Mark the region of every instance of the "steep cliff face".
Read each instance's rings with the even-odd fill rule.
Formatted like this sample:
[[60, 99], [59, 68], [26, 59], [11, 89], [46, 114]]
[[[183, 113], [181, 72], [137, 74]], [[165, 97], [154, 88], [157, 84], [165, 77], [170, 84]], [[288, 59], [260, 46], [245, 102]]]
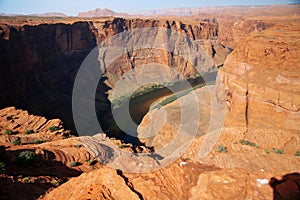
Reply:
[[227, 59], [225, 63], [225, 67], [220, 70], [218, 75], [219, 89], [219, 94], [225, 94], [226, 99], [219, 99], [222, 101], [226, 101], [228, 108], [225, 126], [237, 126], [251, 128], [267, 128], [293, 131], [298, 132], [300, 128], [300, 111], [299, 93], [300, 89], [299, 74], [300, 74], [299, 67], [299, 36], [297, 30], [277, 30], [268, 30], [262, 33], [254, 33], [240, 42], [235, 50]]
[[17, 106], [29, 110], [30, 112], [46, 116], [50, 118], [59, 117], [65, 121], [67, 126], [70, 128], [70, 120], [71, 106], [71, 98], [74, 79], [82, 61], [96, 44], [96, 38], [92, 31], [89, 23], [85, 22], [77, 22], [71, 25], [65, 24], [42, 24], [35, 26], [19, 26], [1, 25], [1, 37], [0, 41], [1, 51], [0, 61], [1, 65], [0, 82], [0, 86], [2, 93], [0, 100], [2, 108], [11, 105]]
[[[230, 52], [231, 50], [219, 43], [218, 36], [218, 24], [216, 20], [211, 20], [201, 21], [197, 23], [187, 24], [180, 21], [168, 20], [155, 20], [129, 19], [115, 18], [114, 20], [102, 22], [92, 22], [96, 29], [98, 41], [99, 45], [105, 39], [125, 31], [141, 29], [129, 37], [126, 35], [122, 35], [124, 41], [128, 41], [129, 45], [137, 46], [142, 44], [149, 46], [145, 49], [136, 51], [127, 47], [130, 50], [124, 49], [126, 53], [114, 61], [111, 66], [105, 66], [109, 81], [111, 85], [114, 85], [116, 81], [120, 79], [123, 74], [132, 69], [143, 64], [156, 63], [171, 66], [181, 73], [182, 77], [187, 77], [197, 73], [195, 68], [197, 65], [205, 71], [209, 71], [216, 67], [223, 65], [225, 58]], [[178, 55], [178, 53], [183, 51], [191, 53], [197, 53], [202, 56], [202, 60], [189, 60], [178, 57], [188, 55]], [[170, 47], [168, 51], [160, 48], [162, 43]], [[164, 32], [159, 29], [169, 29], [171, 32]], [[118, 42], [110, 41], [112, 45], [118, 45]], [[143, 32], [143, 29], [149, 29], [148, 33]], [[172, 38], [172, 34], [177, 33], [179, 34]], [[150, 30], [150, 28], [156, 28], [160, 30]], [[172, 42], [176, 42], [176, 44], [172, 44]], [[187, 49], [179, 49], [184, 47]], [[186, 46], [182, 44], [188, 44]]]
[[222, 43], [232, 48], [235, 48], [238, 43], [240, 39], [252, 32], [257, 32], [265, 30], [270, 28], [276, 24], [276, 22], [275, 21], [271, 21], [256, 19], [258, 20], [252, 19], [240, 19], [243, 17], [236, 17], [238, 18], [224, 16], [224, 18], [218, 18], [220, 22], [219, 25], [219, 29], [220, 33], [219, 38]]
[[[175, 31], [181, 32], [196, 41], [201, 41], [205, 54], [205, 59], [212, 61], [208, 68], [212, 68], [223, 64], [225, 58], [229, 51], [217, 41], [218, 31], [217, 22], [213, 21], [211, 22], [205, 21], [193, 25], [185, 24], [179, 21], [168, 21], [152, 20], [130, 19], [117, 18], [109, 19], [104, 18], [88, 22], [77, 22], [70, 24], [61, 23], [53, 24], [37, 24], [33, 21], [29, 23], [37, 25], [15, 25], [1, 24], [0, 29], [0, 51], [1, 55], [0, 60], [1, 65], [0, 86], [2, 93], [0, 98], [1, 108], [8, 106], [15, 106], [26, 109], [33, 113], [46, 116], [48, 118], [60, 117], [64, 122], [66, 127], [75, 131], [72, 119], [71, 104], [72, 87], [78, 70], [83, 61], [91, 50], [106, 39], [121, 32], [137, 28], [154, 27], [160, 27], [169, 28]], [[160, 53], [151, 59], [147, 61], [145, 51], [142, 51], [131, 55], [124, 55], [115, 62], [116, 66], [107, 71], [110, 86], [114, 84], [127, 71], [132, 69], [132, 65], [139, 65], [146, 62], [155, 61], [164, 64], [171, 64], [172, 60], [179, 60], [176, 67], [181, 70], [184, 76], [189, 76], [196, 72], [190, 64], [187, 68], [187, 62], [176, 58], [173, 59], [171, 54], [167, 52]], [[99, 98], [102, 103], [100, 110], [105, 111], [108, 109], [109, 103], [105, 94], [104, 87], [99, 85]], [[163, 41], [163, 39], [158, 36], [154, 38]], [[151, 52], [155, 55], [155, 48]], [[99, 60], [99, 67], [101, 62], [103, 60]]]

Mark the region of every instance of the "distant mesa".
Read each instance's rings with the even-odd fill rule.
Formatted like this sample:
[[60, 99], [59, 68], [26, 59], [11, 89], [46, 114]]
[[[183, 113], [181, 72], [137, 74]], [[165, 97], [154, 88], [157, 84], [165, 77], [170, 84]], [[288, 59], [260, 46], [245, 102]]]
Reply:
[[80, 12], [78, 15], [78, 17], [84, 17], [88, 18], [97, 17], [109, 17], [107, 16], [122, 17], [127, 16], [129, 15], [125, 13], [121, 13], [115, 12], [109, 9], [105, 8], [103, 9], [97, 8], [97, 9], [85, 12]]

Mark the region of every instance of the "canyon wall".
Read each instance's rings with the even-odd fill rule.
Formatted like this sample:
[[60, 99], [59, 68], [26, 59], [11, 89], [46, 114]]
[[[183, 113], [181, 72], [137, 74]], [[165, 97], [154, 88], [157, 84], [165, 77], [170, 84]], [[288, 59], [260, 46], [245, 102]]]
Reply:
[[267, 128], [294, 131], [299, 133], [300, 125], [300, 100], [300, 81], [299, 60], [298, 56], [300, 52], [298, 45], [299, 42], [297, 30], [291, 27], [292, 30], [278, 29], [265, 31], [262, 33], [253, 33], [248, 37], [240, 41], [236, 49], [227, 59], [225, 63], [225, 67], [220, 70], [217, 79], [217, 85], [219, 88], [219, 95], [225, 94], [225, 99], [218, 99], [221, 101], [226, 101], [227, 105], [227, 114], [225, 126], [234, 126], [252, 128]]
[[33, 113], [51, 118], [59, 117], [72, 129], [70, 116], [71, 112], [71, 98], [74, 79], [80, 64], [90, 51], [90, 50], [96, 46], [96, 38], [91, 28], [91, 24], [87, 22], [78, 22], [71, 24], [43, 24], [32, 26], [28, 25], [20, 26], [12, 26], [4, 24], [1, 25], [1, 37], [0, 42], [1, 50], [0, 64], [1, 62], [0, 85], [2, 93], [0, 100], [1, 108], [9, 106], [15, 106], [26, 109]]
[[[179, 21], [151, 20], [134, 19], [112, 18], [104, 18], [91, 21], [66, 22], [41, 24], [39, 22], [31, 21], [23, 22], [19, 25], [15, 23], [11, 25], [2, 22], [0, 28], [0, 51], [1, 55], [0, 60], [1, 65], [0, 82], [0, 86], [2, 93], [0, 100], [0, 107], [15, 106], [28, 110], [31, 113], [45, 116], [48, 118], [59, 118], [64, 121], [66, 128], [76, 131], [72, 121], [71, 102], [73, 84], [78, 70], [83, 61], [92, 49], [108, 38], [123, 31], [130, 30], [137, 28], [154, 27], [169, 28], [188, 36], [193, 40], [202, 42], [201, 46], [204, 50], [204, 58], [211, 61], [207, 69], [222, 65], [229, 50], [218, 42], [218, 25], [216, 21], [204, 21], [197, 24], [185, 24]], [[112, 70], [107, 72], [110, 86], [114, 84], [122, 75], [125, 72], [132, 69], [132, 64], [137, 65], [145, 63], [144, 59], [138, 56], [145, 56], [145, 51], [128, 55], [123, 55], [120, 59], [115, 62], [117, 67], [113, 67]], [[108, 109], [109, 105], [105, 92], [106, 88], [100, 79], [97, 101], [100, 106], [96, 107], [104, 112]], [[172, 62], [172, 54], [163, 51], [151, 60], [157, 62], [168, 65]], [[187, 62], [179, 61], [177, 63], [183, 72], [184, 76], [189, 76], [195, 72], [192, 65], [187, 66]], [[155, 38], [163, 41], [159, 36]], [[99, 67], [102, 61], [99, 58]], [[132, 60], [137, 63], [128, 62]], [[151, 52], [155, 53], [155, 49]], [[161, 59], [161, 55], [165, 55]]]

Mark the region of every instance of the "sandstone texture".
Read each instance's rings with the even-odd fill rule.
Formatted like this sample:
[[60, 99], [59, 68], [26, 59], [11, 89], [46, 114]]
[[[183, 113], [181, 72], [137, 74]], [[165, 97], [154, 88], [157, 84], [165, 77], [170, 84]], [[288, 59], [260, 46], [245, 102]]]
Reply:
[[[0, 30], [1, 36], [0, 40], [1, 52], [0, 62], [1, 64], [0, 87], [4, 94], [0, 97], [1, 107], [14, 106], [28, 110], [33, 114], [42, 115], [48, 118], [59, 118], [63, 120], [67, 128], [76, 132], [71, 113], [73, 84], [77, 73], [83, 61], [96, 46], [102, 44], [114, 35], [122, 32], [140, 28], [146, 28], [169, 29], [182, 35], [175, 44], [167, 39], [166, 42], [175, 45], [169, 50], [175, 52], [185, 48], [189, 52], [196, 51], [200, 48], [201, 56], [196, 59], [181, 58], [174, 53], [166, 51], [159, 51], [153, 46], [139, 51], [119, 48], [122, 52], [120, 57], [110, 59], [107, 52], [99, 50], [98, 57], [94, 56], [94, 63], [99, 72], [91, 74], [98, 79], [106, 72], [106, 78], [101, 79], [97, 89], [96, 106], [101, 117], [109, 110], [110, 104], [106, 94], [108, 87], [113, 87], [123, 74], [137, 66], [149, 63], [156, 62], [163, 65], [175, 67], [181, 77], [187, 77], [197, 73], [193, 64], [206, 71], [223, 65], [225, 58], [230, 50], [218, 42], [218, 24], [214, 20], [199, 21], [188, 24], [180, 21], [161, 19], [156, 20], [113, 18], [98, 18], [87, 21], [61, 19], [57, 21], [46, 18], [21, 19], [16, 17], [1, 20]], [[168, 33], [151, 36], [157, 45], [165, 42]], [[138, 35], [131, 38], [134, 47], [138, 42]], [[180, 43], [190, 44], [180, 48]], [[171, 77], [175, 80], [179, 79], [178, 75]], [[145, 62], [147, 57], [152, 58]], [[147, 34], [143, 37], [148, 39]], [[184, 37], [188, 37], [180, 41]]]
[[299, 47], [298, 30], [294, 28], [290, 30], [275, 28], [274, 29], [265, 31], [261, 33], [253, 33], [248, 37], [241, 41], [233, 53], [227, 59], [225, 63], [225, 67], [220, 70], [218, 74], [217, 83], [219, 88], [218, 92], [221, 96], [225, 93], [225, 99], [220, 98], [219, 101], [225, 101], [228, 107], [226, 117], [225, 126], [235, 126], [260, 129], [269, 128], [273, 129], [286, 130], [299, 134], [300, 126], [299, 122], [300, 116], [299, 110], [300, 108], [299, 100], [300, 98], [299, 93], [300, 89], [299, 80]]
[[[42, 24], [33, 21], [31, 25], [1, 24], [1, 71], [0, 86], [4, 95], [0, 96], [2, 110], [0, 110], [0, 162], [7, 166], [1, 165], [0, 184], [0, 194], [3, 199], [172, 199], [295, 199], [299, 199], [300, 155], [300, 121], [299, 46], [299, 16], [261, 18], [262, 22], [254, 17], [234, 22], [238, 34], [228, 40], [235, 48], [225, 61], [223, 67], [219, 69], [216, 84], [197, 88], [178, 98], [163, 104], [162, 102], [173, 96], [166, 96], [154, 102], [138, 127], [138, 137], [144, 144], [140, 146], [135, 146], [100, 133], [92, 137], [88, 136], [73, 138], [58, 119], [48, 120], [30, 113], [57, 111], [53, 116], [64, 116], [72, 107], [67, 108], [65, 102], [70, 103], [72, 82], [81, 62], [89, 51], [109, 37], [125, 30], [146, 27], [167, 27], [191, 37], [209, 55], [212, 65], [206, 65], [208, 71], [221, 66], [228, 49], [219, 42], [219, 29], [224, 33], [224, 42], [227, 35], [225, 26], [214, 20], [204, 20], [195, 24], [182, 21], [110, 18], [92, 20], [88, 22], [56, 23]], [[113, 68], [106, 67], [105, 60], [99, 59], [99, 66], [106, 69], [106, 80], [99, 85], [99, 104], [103, 111], [108, 103], [105, 85], [114, 86], [124, 73], [133, 69], [134, 64], [144, 64], [140, 56], [145, 56], [145, 51], [132, 51], [113, 63]], [[167, 64], [174, 63], [186, 78], [194, 73], [190, 65], [175, 57], [167, 59], [169, 53], [162, 51], [157, 57], [153, 56], [151, 61]], [[36, 156], [34, 162], [26, 167], [17, 162], [21, 151], [31, 151]], [[11, 107], [6, 107], [11, 104], [33, 108], [29, 112]], [[29, 51], [15, 50], [18, 43]], [[44, 41], [51, 41], [46, 46], [37, 47]], [[21, 144], [12, 144], [17, 137], [21, 140]], [[48, 126], [57, 126], [58, 130], [50, 131]], [[35, 139], [41, 139], [43, 143], [33, 144]], [[156, 36], [157, 41], [163, 41], [164, 37]], [[28, 129], [33, 130], [32, 134], [24, 134]], [[228, 37], [234, 33], [230, 31]]]
[[[64, 130], [62, 121], [58, 119], [47, 120], [46, 118], [38, 116], [29, 115], [27, 111], [20, 110], [13, 107], [7, 107], [7, 108], [0, 110], [0, 117], [1, 119], [0, 124], [1, 138], [1, 142], [9, 142], [13, 141], [16, 137], [20, 137], [23, 144], [29, 143], [33, 143], [34, 140], [59, 140], [63, 137], [69, 137], [71, 133], [67, 130]], [[51, 127], [56, 127], [56, 130], [52, 131], [48, 129]], [[12, 132], [9, 134], [5, 133], [8, 131]]]

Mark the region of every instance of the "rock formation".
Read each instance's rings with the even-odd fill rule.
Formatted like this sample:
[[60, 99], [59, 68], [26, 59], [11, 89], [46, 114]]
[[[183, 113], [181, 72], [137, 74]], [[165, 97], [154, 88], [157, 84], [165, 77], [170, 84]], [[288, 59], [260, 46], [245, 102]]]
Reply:
[[104, 9], [97, 8], [97, 9], [85, 12], [80, 12], [78, 15], [78, 17], [90, 18], [101, 17], [113, 17], [111, 16], [118, 17], [124, 17], [129, 15], [125, 13], [121, 13], [115, 12], [111, 10], [106, 8]]
[[[69, 24], [69, 22], [57, 23], [48, 22], [48, 24], [30, 21], [31, 25], [21, 24], [23, 25], [9, 25], [2, 22], [0, 30], [1, 35], [0, 42], [1, 64], [0, 87], [3, 92], [0, 98], [1, 108], [9, 106], [15, 106], [28, 110], [32, 113], [45, 116], [48, 118], [53, 118], [60, 117], [64, 122], [66, 127], [76, 133], [72, 118], [71, 105], [72, 107], [71, 98], [73, 86], [77, 71], [85, 58], [91, 50], [106, 39], [123, 31], [139, 28], [155, 27], [168, 28], [188, 36], [199, 44], [203, 50], [204, 54], [202, 59], [208, 60], [210, 64], [205, 65], [206, 70], [222, 65], [229, 50], [218, 42], [217, 38], [218, 34], [218, 26], [216, 21], [209, 22], [205, 21], [195, 24], [185, 24], [179, 21], [129, 19], [117, 18], [107, 19], [103, 18], [88, 22], [77, 22]], [[132, 64], [129, 60], [134, 60], [134, 65], [138, 65], [143, 64], [138, 57], [147, 56], [145, 50], [138, 53], [133, 51], [131, 55], [123, 55], [120, 59], [115, 62], [116, 67], [109, 67], [107, 73], [108, 81], [105, 83], [111, 86], [120, 78], [122, 74], [132, 68]], [[100, 82], [97, 95], [97, 103], [96, 107], [99, 112], [107, 112], [109, 105], [105, 92], [105, 86]], [[192, 65], [177, 58], [177, 67], [184, 76], [189, 76], [196, 72]], [[159, 61], [159, 63], [168, 65], [175, 61], [170, 52], [163, 52], [153, 57], [153, 61]], [[155, 40], [164, 41], [158, 35]], [[155, 48], [152, 52], [150, 48], [150, 52], [155, 53]], [[22, 23], [17, 21], [13, 23]], [[192, 49], [195, 47], [188, 47]], [[44, 104], [48, 105], [46, 108]]]
[[[69, 136], [69, 132], [62, 129], [61, 120], [47, 120], [42, 117], [33, 116], [23, 111], [11, 107], [0, 110], [0, 129], [1, 133], [0, 162], [4, 162], [7, 166], [1, 166], [0, 182], [3, 186], [0, 191], [1, 198], [14, 199], [27, 197], [45, 199], [196, 199], [279, 199], [286, 198], [299, 199], [299, 182], [300, 156], [300, 119], [299, 112], [300, 104], [299, 63], [299, 18], [294, 16], [280, 20], [276, 18], [266, 20], [262, 25], [260, 21], [243, 21], [241, 27], [253, 25], [245, 32], [249, 32], [254, 28], [262, 28], [236, 40], [237, 44], [235, 50], [227, 57], [223, 67], [219, 70], [216, 85], [199, 87], [176, 100], [172, 98], [164, 104], [160, 103], [171, 96], [160, 98], [152, 106], [150, 112], [146, 114], [138, 128], [138, 135], [146, 146], [151, 146], [154, 153], [144, 146], [135, 147], [101, 133], [91, 137], [85, 137], [62, 139], [63, 134]], [[157, 27], [166, 26], [190, 36], [201, 44], [205, 39], [204, 50], [216, 64], [221, 67], [225, 49], [214, 37], [219, 35], [219, 24], [213, 21], [205, 21], [191, 26], [179, 21], [169, 21], [113, 18], [78, 23], [25, 26], [1, 25], [1, 66], [0, 85], [4, 95], [0, 97], [2, 107], [10, 104], [23, 105], [40, 105], [33, 110], [47, 106], [47, 112], [53, 111], [67, 113], [64, 100], [71, 97], [71, 84], [82, 60], [92, 48], [109, 37], [122, 31], [140, 27]], [[132, 63], [127, 61], [122, 67], [119, 63], [133, 56], [136, 63], [143, 62], [138, 60], [139, 53], [134, 52], [113, 63], [121, 71], [107, 70], [107, 78], [112, 87], [115, 83], [112, 74], [117, 74], [117, 81], [123, 73], [131, 69]], [[169, 151], [172, 162], [164, 165], [164, 157], [156, 154], [178, 136], [188, 144], [186, 149], [182, 148]], [[26, 150], [32, 152], [37, 156], [34, 164], [25, 168], [16, 162], [20, 152]], [[11, 144], [11, 137], [19, 137], [24, 144], [15, 146]], [[42, 144], [30, 144], [36, 135], [45, 138]], [[130, 170], [140, 170], [147, 164], [149, 170], [144, 173], [130, 173]], [[190, 69], [188, 65], [181, 69], [185, 77], [190, 76]], [[170, 62], [163, 57], [157, 56], [153, 61], [164, 63]], [[46, 48], [37, 46], [43, 41], [51, 41]], [[191, 116], [187, 117], [180, 111], [183, 106]], [[51, 132], [48, 126], [58, 126], [59, 130]], [[220, 108], [226, 108], [225, 116], [220, 117]], [[15, 48], [18, 43], [29, 51], [25, 51]], [[155, 131], [151, 138], [141, 138], [150, 134]], [[34, 130], [32, 134], [24, 134], [29, 129]], [[195, 126], [195, 136], [189, 130]], [[194, 95], [199, 99], [197, 103], [189, 103], [196, 99]], [[214, 53], [215, 44], [220, 50]], [[199, 115], [201, 120], [192, 120]], [[142, 152], [149, 155], [135, 155]], [[200, 107], [198, 112], [193, 106]], [[220, 62], [216, 62], [219, 53]], [[22, 194], [15, 194], [17, 189]], [[11, 55], [16, 49], [15, 57]], [[104, 105], [109, 103], [105, 98]], [[185, 121], [181, 124], [182, 115]], [[99, 66], [104, 63], [99, 60]], [[9, 129], [13, 131], [4, 133]]]

